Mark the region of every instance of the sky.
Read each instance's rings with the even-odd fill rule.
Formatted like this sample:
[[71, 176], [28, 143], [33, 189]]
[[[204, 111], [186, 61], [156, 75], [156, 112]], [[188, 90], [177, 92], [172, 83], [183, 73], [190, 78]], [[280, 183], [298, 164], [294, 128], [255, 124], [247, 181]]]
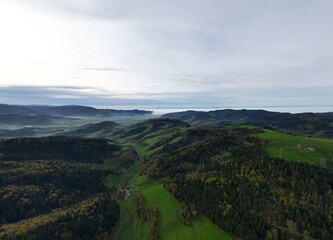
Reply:
[[153, 109], [158, 108], [281, 108], [285, 107], [299, 109], [310, 108], [314, 111], [333, 111], [333, 0], [152, 0], [0, 0], [0, 103], [15, 104], [49, 104], [53, 105], [76, 104], [100, 107]]

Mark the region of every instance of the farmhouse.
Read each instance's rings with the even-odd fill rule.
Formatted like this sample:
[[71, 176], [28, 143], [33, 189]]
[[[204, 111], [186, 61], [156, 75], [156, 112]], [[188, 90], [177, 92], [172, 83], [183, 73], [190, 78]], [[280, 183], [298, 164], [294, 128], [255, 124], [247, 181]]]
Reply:
[[301, 150], [311, 151], [315, 151], [315, 148], [312, 146], [308, 146], [300, 144], [297, 144], [297, 148]]
[[129, 197], [131, 193], [131, 190], [128, 190], [125, 186], [121, 186], [118, 188], [118, 192], [117, 197], [119, 199], [123, 199], [127, 200]]
[[126, 188], [124, 186], [120, 186], [122, 187], [119, 187], [117, 197], [119, 199], [124, 199], [124, 198], [126, 194]]

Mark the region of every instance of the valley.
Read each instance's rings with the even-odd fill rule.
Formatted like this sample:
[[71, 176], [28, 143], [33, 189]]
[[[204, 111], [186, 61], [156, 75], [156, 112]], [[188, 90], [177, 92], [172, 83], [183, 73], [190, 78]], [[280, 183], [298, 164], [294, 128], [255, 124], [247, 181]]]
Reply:
[[[155, 134], [142, 141], [133, 142], [134, 147], [137, 151], [139, 161], [134, 162], [128, 169], [123, 169], [123, 174], [116, 176], [112, 174], [107, 177], [107, 187], [115, 188], [114, 197], [119, 186], [125, 186], [132, 189], [131, 197], [126, 200], [121, 200], [120, 205], [120, 221], [115, 231], [115, 239], [150, 239], [149, 228], [148, 224], [138, 217], [135, 213], [136, 208], [134, 200], [137, 195], [142, 195], [147, 203], [148, 207], [156, 208], [158, 215], [157, 233], [158, 239], [231, 239], [231, 237], [216, 226], [208, 219], [202, 215], [193, 221], [193, 226], [190, 227], [182, 224], [179, 216], [181, 209], [178, 201], [163, 187], [163, 182], [149, 179], [147, 175], [140, 175], [140, 169], [143, 164], [143, 160], [158, 150], [152, 146], [158, 141], [154, 138]], [[164, 130], [158, 130], [159, 133], [166, 133], [159, 136], [158, 140], [167, 140], [170, 135], [167, 131], [170, 127], [171, 132], [174, 126], [167, 126], [163, 125]], [[105, 164], [114, 166], [121, 156], [115, 156], [107, 160]], [[131, 139], [133, 136], [126, 136]], [[146, 149], [152, 149], [150, 151]]]
[[[76, 233], [73, 228], [90, 226], [89, 239], [283, 239], [330, 239], [332, 232], [333, 201], [332, 188], [332, 155], [333, 139], [304, 135], [293, 135], [271, 127], [224, 121], [204, 124], [192, 124], [176, 119], [156, 118], [135, 122], [126, 125], [116, 121], [87, 122], [79, 126], [62, 128], [62, 133], [48, 133], [46, 137], [28, 138], [23, 134], [16, 137], [5, 137], [0, 143], [1, 182], [0, 201], [2, 222], [0, 234], [3, 238], [28, 239], [28, 236], [44, 236], [50, 239], [75, 239]], [[119, 191], [123, 186], [128, 192], [127, 198], [119, 197]], [[89, 225], [80, 214], [86, 214], [94, 225]], [[58, 228], [51, 227], [59, 222], [64, 227]], [[74, 218], [83, 219], [73, 225]], [[33, 202], [40, 203], [38, 208]], [[103, 228], [95, 228], [102, 224]], [[98, 209], [93, 214], [92, 209]]]

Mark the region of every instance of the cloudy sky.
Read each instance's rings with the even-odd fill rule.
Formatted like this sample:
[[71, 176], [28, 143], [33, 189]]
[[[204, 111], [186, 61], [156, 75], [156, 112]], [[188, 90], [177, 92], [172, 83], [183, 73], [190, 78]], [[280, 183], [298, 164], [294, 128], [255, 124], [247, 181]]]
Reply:
[[134, 0], [0, 0], [0, 102], [16, 104], [78, 104], [124, 108], [138, 107], [143, 108], [193, 108], [197, 107], [208, 108], [263, 108], [287, 106], [296, 107], [311, 107], [315, 110], [324, 107], [333, 110], [333, 0], [327, 0]]

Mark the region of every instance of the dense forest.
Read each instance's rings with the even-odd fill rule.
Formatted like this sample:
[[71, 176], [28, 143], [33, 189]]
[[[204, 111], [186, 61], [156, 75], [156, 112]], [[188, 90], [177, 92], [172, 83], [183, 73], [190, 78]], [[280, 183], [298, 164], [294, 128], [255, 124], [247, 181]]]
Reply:
[[64, 162], [43, 161], [23, 162], [12, 162], [0, 161], [0, 184], [1, 188], [0, 193], [0, 222], [1, 224], [14, 222], [48, 212], [55, 208], [64, 207], [77, 202], [95, 194], [95, 193], [108, 191], [103, 184], [103, 179], [107, 175], [113, 172], [101, 166], [88, 164], [71, 164]]
[[110, 239], [111, 235], [111, 227], [115, 225], [119, 215], [119, 209], [116, 202], [110, 198], [109, 194], [98, 194], [88, 199], [78, 203], [68, 208], [60, 209], [56, 209], [47, 214], [38, 216], [12, 224], [9, 224], [0, 226], [0, 239], [21, 240], [22, 239], [37, 240], [41, 239], [56, 240], [80, 240], [103, 239]]
[[136, 110], [126, 110], [104, 109], [99, 109], [92, 107], [77, 105], [50, 106], [46, 105], [16, 105], [0, 104], [0, 110], [1, 114], [17, 114], [23, 116], [34, 116], [38, 115], [51, 116], [79, 117], [102, 117], [119, 116], [123, 116], [148, 115], [153, 113], [150, 111], [140, 110], [134, 109]]
[[165, 114], [164, 117], [181, 120], [196, 125], [209, 125], [246, 124], [268, 126], [289, 133], [301, 135], [309, 135], [329, 138], [333, 138], [333, 117], [331, 114], [313, 113], [299, 113], [295, 114], [287, 113], [273, 112], [262, 110], [238, 110], [227, 109], [223, 110], [219, 110], [206, 112], [198, 111], [189, 111]]
[[66, 137], [49, 137], [47, 138], [30, 138], [12, 139], [0, 142], [0, 151], [1, 155], [0, 166], [0, 239], [109, 239], [111, 231], [119, 216], [119, 208], [115, 200], [111, 199], [108, 188], [103, 183], [106, 175], [113, 174], [113, 170], [100, 165], [105, 157], [119, 149], [118, 145], [110, 144], [105, 140], [72, 138]]
[[90, 139], [74, 137], [52, 136], [53, 137], [31, 138], [16, 138], [0, 141], [0, 159], [13, 160], [55, 160], [57, 159], [75, 162], [90, 163], [95, 163], [100, 164], [104, 162], [102, 160], [114, 152], [120, 150], [119, 146], [115, 144], [111, 144], [108, 140], [100, 139]]
[[265, 142], [258, 138], [251, 137], [247, 134], [220, 128], [195, 128], [187, 131], [183, 139], [177, 143], [165, 145], [162, 151], [151, 158], [146, 164], [143, 171], [150, 177], [156, 179], [164, 179], [166, 188], [184, 205], [182, 217], [187, 223], [197, 211], [210, 218], [213, 222], [226, 231], [242, 239], [302, 239], [306, 238], [321, 239], [330, 239], [333, 234], [333, 174], [329, 170], [297, 162], [290, 162], [283, 159], [269, 157], [265, 151]]

